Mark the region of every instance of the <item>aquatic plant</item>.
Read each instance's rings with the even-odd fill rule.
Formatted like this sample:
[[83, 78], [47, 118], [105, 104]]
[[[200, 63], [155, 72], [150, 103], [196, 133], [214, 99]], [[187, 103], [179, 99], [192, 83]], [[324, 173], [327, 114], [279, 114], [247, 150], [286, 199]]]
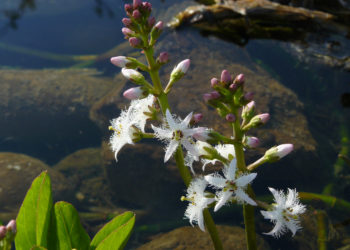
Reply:
[[84, 229], [80, 222], [79, 214], [73, 206], [69, 203], [62, 201], [56, 202], [54, 205], [52, 199], [51, 180], [47, 172], [43, 172], [34, 180], [24, 199], [16, 220], [12, 220], [5, 226], [0, 226], [0, 250], [10, 250], [14, 240], [15, 244], [15, 248], [19, 250], [35, 249], [42, 250], [49, 249], [55, 250], [88, 249], [92, 250], [105, 249], [122, 249], [127, 242], [133, 228], [135, 220], [135, 214], [131, 212], [126, 212], [117, 216], [110, 221], [101, 229], [97, 233], [92, 240]]
[[[165, 143], [165, 150], [164, 163], [174, 156], [179, 171], [187, 189], [187, 196], [182, 196], [180, 200], [190, 202], [184, 214], [191, 224], [197, 223], [202, 231], [208, 230], [212, 239], [215, 249], [223, 248], [214, 222], [208, 209], [213, 206], [215, 212], [228, 203], [237, 203], [243, 205], [243, 211], [248, 249], [256, 249], [254, 209], [258, 206], [263, 208], [262, 215], [276, 224], [270, 234], [277, 237], [289, 230], [294, 234], [300, 229], [299, 215], [305, 212], [306, 208], [299, 201], [298, 193], [294, 190], [289, 189], [288, 195], [269, 187], [275, 199], [275, 203], [270, 205], [256, 199], [251, 183], [257, 177], [256, 168], [267, 162], [275, 162], [289, 154], [293, 149], [293, 144], [284, 144], [272, 147], [258, 160], [247, 166], [245, 160], [244, 150], [258, 147], [259, 139], [255, 137], [249, 136], [249, 131], [265, 124], [271, 116], [267, 113], [257, 115], [252, 92], [244, 92], [245, 78], [242, 73], [233, 78], [227, 70], [222, 71], [220, 79], [214, 78], [210, 81], [212, 92], [203, 94], [204, 101], [209, 105], [215, 108], [217, 112], [232, 129], [232, 135], [227, 136], [207, 127], [196, 127], [203, 115], [190, 113], [182, 120], [171, 112], [168, 100], [168, 96], [177, 82], [187, 74], [190, 66], [190, 59], [186, 59], [177, 64], [171, 73], [167, 84], [164, 88], [159, 76], [159, 69], [170, 60], [167, 52], [163, 52], [155, 59], [154, 47], [163, 29], [163, 23], [151, 16], [152, 7], [150, 3], [139, 0], [134, 0], [132, 4], [125, 4], [125, 10], [128, 17], [122, 19], [124, 26], [122, 32], [132, 47], [141, 49], [147, 60], [147, 65], [132, 57], [118, 56], [111, 58], [111, 62], [115, 65], [122, 68], [122, 74], [129, 80], [139, 86], [128, 89], [124, 93], [125, 97], [133, 100], [129, 108], [121, 113], [121, 116], [113, 120], [110, 129], [114, 131], [111, 137], [110, 144], [116, 156], [126, 143], [133, 144], [144, 138], [155, 138]], [[223, 176], [219, 173], [215, 173], [204, 176], [200, 173], [195, 173], [192, 164], [196, 161], [201, 161], [204, 167], [208, 164], [221, 163], [223, 167]], [[151, 127], [154, 133], [144, 131], [146, 121], [152, 121]], [[148, 82], [141, 71], [148, 73], [153, 83]], [[134, 108], [135, 101], [142, 104], [138, 110]], [[183, 148], [187, 153], [185, 158]]]

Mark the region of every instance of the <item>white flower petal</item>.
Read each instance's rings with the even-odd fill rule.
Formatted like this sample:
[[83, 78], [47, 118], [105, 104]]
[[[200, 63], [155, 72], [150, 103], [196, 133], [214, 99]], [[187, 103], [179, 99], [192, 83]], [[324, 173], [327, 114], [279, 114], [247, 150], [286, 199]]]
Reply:
[[179, 142], [175, 140], [171, 140], [167, 147], [164, 159], [164, 162], [167, 162], [174, 153], [176, 150], [179, 144]]
[[296, 215], [304, 213], [306, 210], [306, 209], [305, 205], [301, 204], [297, 203], [299, 204], [296, 204], [292, 206], [292, 210], [291, 214], [294, 215]]
[[260, 211], [264, 218], [267, 219], [271, 220], [275, 220], [276, 216], [275, 215], [272, 211]]
[[177, 130], [178, 128], [177, 129], [177, 124], [174, 119], [172, 115], [169, 110], [168, 108], [166, 111], [166, 120], [168, 125], [171, 130]]
[[189, 141], [186, 139], [182, 139], [180, 143], [193, 155], [198, 157], [199, 155], [198, 151], [197, 150], [194, 145], [191, 144], [190, 141]]
[[297, 197], [297, 193], [295, 189], [289, 189], [288, 187], [288, 191], [285, 204], [287, 206], [285, 207], [290, 207], [294, 205], [294, 203], [296, 203], [298, 199]]
[[193, 112], [192, 112], [186, 116], [184, 120], [180, 123], [180, 128], [183, 129], [187, 128], [192, 118], [192, 116]]
[[152, 124], [151, 126], [153, 130], [154, 130], [155, 134], [156, 137], [162, 140], [168, 140], [172, 138], [172, 131], [153, 126]]
[[282, 191], [280, 192], [276, 190], [273, 188], [269, 187], [270, 192], [273, 194], [275, 202], [279, 205], [285, 204], [285, 196]]
[[238, 188], [235, 192], [235, 199], [236, 197], [237, 201], [239, 201], [243, 202], [243, 201], [251, 205], [256, 206], [257, 206], [256, 202], [252, 199], [240, 188]]
[[237, 168], [237, 162], [235, 157], [230, 163], [228, 167], [226, 165], [223, 172], [225, 177], [229, 180], [231, 181], [235, 180], [235, 176]]
[[228, 200], [232, 195], [232, 192], [228, 190], [229, 191], [223, 191], [218, 194], [218, 201], [214, 208], [214, 212], [218, 211], [223, 205], [225, 205]]
[[235, 182], [238, 187], [240, 187], [244, 188], [256, 178], [257, 174], [255, 173], [250, 173], [252, 174], [244, 175], [240, 176]]
[[295, 236], [295, 235], [298, 229], [299, 231], [300, 227], [301, 226], [299, 226], [297, 221], [290, 219], [289, 221], [285, 221], [285, 224], [287, 228], [291, 231], [293, 235], [291, 236]]
[[198, 225], [200, 229], [204, 232], [205, 232], [204, 220], [202, 211], [198, 211], [198, 215], [197, 213], [198, 219]]
[[221, 189], [225, 187], [226, 183], [226, 179], [225, 179], [218, 174], [212, 174], [208, 175], [204, 177], [207, 182], [212, 186], [216, 187], [217, 188], [221, 188]]
[[274, 227], [270, 232], [266, 233], [263, 234], [270, 235], [271, 235], [277, 238], [284, 233], [285, 229], [283, 228], [285, 228], [284, 224], [280, 221], [277, 221], [277, 222]]

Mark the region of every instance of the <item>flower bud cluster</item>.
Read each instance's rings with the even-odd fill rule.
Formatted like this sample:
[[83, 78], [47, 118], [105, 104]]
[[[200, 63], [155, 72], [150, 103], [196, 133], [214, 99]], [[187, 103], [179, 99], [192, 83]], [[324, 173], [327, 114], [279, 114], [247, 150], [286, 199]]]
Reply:
[[220, 79], [214, 78], [211, 79], [211, 87], [213, 91], [204, 94], [203, 97], [204, 101], [217, 109], [218, 113], [228, 121], [232, 123], [236, 121], [237, 116], [236, 118], [229, 108], [233, 106], [237, 108], [243, 107], [243, 106], [253, 99], [253, 93], [249, 92], [245, 94], [243, 90], [244, 86], [244, 76], [242, 73], [234, 78], [233, 79], [231, 75], [228, 70], [223, 70], [221, 74]]
[[132, 4], [125, 4], [124, 8], [128, 17], [122, 19], [122, 23], [126, 27], [122, 28], [122, 32], [129, 41], [130, 45], [135, 48], [139, 48], [143, 49], [154, 45], [155, 42], [159, 37], [163, 29], [163, 24], [161, 21], [157, 23], [154, 17], [150, 16], [151, 15], [152, 7], [151, 3], [147, 2], [143, 2], [140, 0], [134, 0]]

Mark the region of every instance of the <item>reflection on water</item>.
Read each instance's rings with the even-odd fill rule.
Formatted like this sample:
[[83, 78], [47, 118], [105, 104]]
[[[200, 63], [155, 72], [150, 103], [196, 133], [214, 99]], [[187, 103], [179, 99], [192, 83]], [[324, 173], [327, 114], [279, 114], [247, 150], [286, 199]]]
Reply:
[[[50, 1], [30, 0], [12, 1], [8, 1], [4, 0], [0, 5], [0, 12], [2, 16], [0, 16], [0, 20], [4, 20], [2, 25], [0, 28], [0, 37], [7, 33], [9, 29], [17, 29], [18, 27], [19, 20], [29, 12], [36, 12], [38, 5], [42, 8], [41, 4], [48, 5], [52, 8], [56, 8], [58, 6], [63, 6], [67, 7], [67, 3], [63, 1]], [[112, 5], [106, 1], [102, 0], [91, 0], [94, 4], [93, 9], [97, 16], [102, 17], [107, 16], [112, 19], [115, 15], [115, 11], [114, 6], [110, 6]], [[71, 0], [69, 4], [70, 6], [72, 1]]]
[[[117, 166], [107, 144], [109, 120], [117, 116], [128, 102], [121, 97], [120, 92], [131, 85], [119, 75], [113, 76], [120, 71], [109, 63], [108, 58], [115, 55], [129, 55], [142, 58], [141, 54], [129, 48], [120, 31], [123, 6], [119, 1], [105, 0], [83, 1], [1, 1], [0, 9], [13, 10], [13, 16], [2, 13], [3, 27], [7, 26], [7, 33], [0, 38], [0, 84], [2, 88], [0, 95], [0, 147], [0, 151], [26, 154], [42, 161], [39, 165], [54, 169], [71, 185], [72, 192], [65, 199], [75, 204], [81, 211], [95, 213], [95, 219], [87, 223], [91, 231], [95, 231], [100, 222], [99, 218], [107, 218], [109, 214], [126, 208], [138, 211], [135, 237], [129, 246], [136, 246], [147, 240], [147, 236], [188, 224], [182, 220], [185, 203], [178, 201], [184, 190], [183, 182], [178, 178], [174, 164], [170, 163], [165, 166], [162, 162], [162, 147], [150, 141], [122, 150]], [[191, 70], [175, 91], [171, 100], [175, 111], [183, 116], [193, 109], [197, 112], [204, 108], [204, 124], [220, 127], [211, 109], [205, 109], [200, 95], [209, 89], [209, 78], [218, 75], [224, 67], [234, 74], [244, 72], [247, 80], [247, 87], [256, 92], [257, 101], [262, 112], [270, 112], [272, 116], [271, 123], [256, 134], [263, 142], [264, 148], [280, 143], [293, 142], [296, 146], [296, 152], [281, 162], [262, 169], [254, 185], [259, 196], [267, 194], [266, 183], [276, 188], [297, 187], [299, 191], [327, 192], [349, 201], [350, 184], [349, 180], [350, 170], [346, 164], [349, 154], [349, 93], [349, 73], [329, 67], [316, 61], [302, 60], [289, 43], [267, 40], [250, 40], [244, 48], [211, 36], [203, 37], [193, 28], [174, 31], [169, 30], [162, 35], [157, 52], [169, 51], [171, 63], [163, 69], [164, 81], [175, 63], [188, 56], [192, 61]], [[180, 4], [176, 1], [152, 1], [158, 15], [169, 20], [174, 13], [193, 3], [188, 1]], [[242, 221], [241, 213], [235, 205], [227, 208], [215, 218], [219, 223], [240, 225]], [[350, 230], [347, 222], [349, 216], [321, 204], [318, 208], [323, 207], [342, 230]], [[282, 241], [268, 241], [274, 249], [293, 249], [303, 240], [298, 238], [289, 246], [284, 246]], [[248, 160], [252, 161], [263, 152], [248, 151]], [[263, 224], [259, 222], [259, 232], [267, 232]], [[192, 100], [193, 104], [187, 105], [181, 99]], [[305, 228], [306, 233], [312, 232], [312, 228]], [[338, 152], [345, 156], [338, 159]], [[7, 212], [15, 208], [7, 208]], [[17, 30], [10, 29], [16, 26]]]

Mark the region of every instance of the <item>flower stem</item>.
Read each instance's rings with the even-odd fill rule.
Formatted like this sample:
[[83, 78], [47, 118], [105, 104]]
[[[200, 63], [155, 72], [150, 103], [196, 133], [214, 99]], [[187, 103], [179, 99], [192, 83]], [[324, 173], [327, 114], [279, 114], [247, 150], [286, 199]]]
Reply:
[[[149, 67], [149, 73], [151, 77], [154, 87], [155, 93], [157, 96], [158, 101], [163, 114], [163, 116], [168, 108], [170, 112], [170, 110], [167, 93], [164, 92], [160, 79], [159, 74], [158, 68], [156, 66], [153, 56], [153, 48], [149, 48], [144, 50], [145, 55], [147, 59]], [[203, 212], [204, 220], [207, 228], [212, 240], [215, 250], [222, 250], [223, 248], [222, 244], [219, 237], [216, 226], [209, 212], [206, 208]], [[178, 147], [175, 153], [176, 164], [179, 170], [181, 176], [187, 188], [191, 182], [192, 178], [189, 169], [185, 166], [183, 152], [181, 147]]]
[[[256, 240], [254, 207], [248, 204], [243, 204], [243, 212], [245, 227], [247, 249], [252, 250], [257, 249]], [[247, 170], [244, 154], [242, 141], [243, 135], [240, 125], [239, 119], [236, 119], [233, 125], [233, 132], [235, 136], [235, 140], [240, 143], [234, 144], [235, 152], [237, 163], [237, 168], [245, 173]], [[250, 197], [254, 199], [255, 195], [250, 185], [248, 184], [247, 193]], [[239, 118], [237, 110], [236, 109], [234, 115]]]
[[203, 210], [203, 214], [206, 226], [209, 233], [211, 237], [212, 241], [214, 245], [215, 250], [223, 250], [223, 246], [218, 234], [218, 232], [216, 226], [208, 209], [207, 208]]

